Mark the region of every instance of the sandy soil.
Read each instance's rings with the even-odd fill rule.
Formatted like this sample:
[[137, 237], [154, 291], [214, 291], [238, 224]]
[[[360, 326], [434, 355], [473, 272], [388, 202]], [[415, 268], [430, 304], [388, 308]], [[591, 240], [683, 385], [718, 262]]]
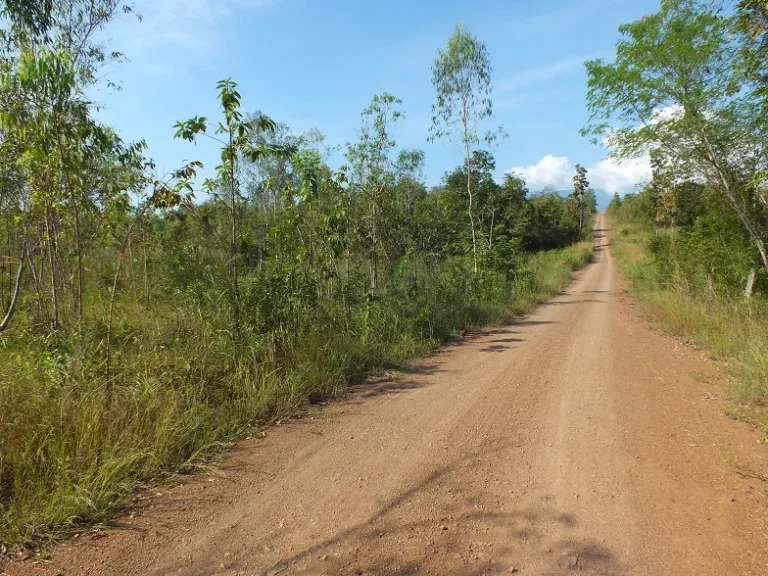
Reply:
[[768, 575], [766, 485], [755, 476], [768, 474], [768, 460], [758, 432], [726, 417], [721, 371], [700, 354], [648, 327], [633, 303], [624, 296], [605, 235], [598, 232], [598, 261], [579, 274], [569, 291], [515, 324], [469, 337], [405, 371], [357, 389], [346, 401], [310, 411], [306, 416], [269, 430], [264, 439], [241, 442], [224, 464], [222, 475], [202, 474], [156, 490], [128, 510], [115, 529], [60, 545], [50, 563], [18, 562], [4, 568], [11, 575], [308, 575], [488, 575], [517, 573], [523, 575]]

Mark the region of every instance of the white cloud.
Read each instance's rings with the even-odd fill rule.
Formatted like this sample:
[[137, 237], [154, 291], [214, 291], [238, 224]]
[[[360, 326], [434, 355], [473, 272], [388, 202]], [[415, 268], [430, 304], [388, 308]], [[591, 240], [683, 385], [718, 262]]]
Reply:
[[523, 177], [530, 189], [537, 190], [547, 187], [553, 187], [557, 189], [564, 189], [570, 186], [574, 168], [567, 157], [557, 157], [548, 154], [537, 163], [532, 165], [515, 167], [510, 172], [516, 173]]
[[135, 48], [154, 49], [173, 46], [195, 51], [198, 55], [212, 51], [220, 41], [226, 30], [227, 20], [234, 19], [238, 10], [263, 10], [271, 8], [283, 0], [139, 0], [136, 5], [136, 12], [142, 16], [142, 23], [127, 31]]
[[568, 57], [540, 65], [506, 77], [495, 84], [495, 91], [501, 95], [513, 93], [549, 82], [579, 69], [583, 69], [586, 61], [605, 56], [604, 52], [597, 52], [589, 54]]
[[651, 176], [650, 158], [646, 157], [628, 160], [618, 163], [610, 159], [605, 159], [599, 162], [589, 170], [588, 176], [593, 188], [605, 191], [612, 194], [617, 192], [621, 194], [633, 191], [637, 186], [649, 183]]
[[[650, 161], [648, 157], [619, 162], [607, 158], [588, 168], [588, 177], [593, 188], [611, 194], [616, 192], [623, 194], [631, 191], [637, 186], [649, 182], [651, 174]], [[558, 190], [570, 189], [572, 185], [572, 178], [575, 172], [575, 166], [567, 156], [557, 157], [550, 155], [545, 155], [538, 163], [526, 166], [518, 166], [509, 171], [518, 174], [523, 177], [531, 190], [537, 191], [547, 187], [553, 187]]]

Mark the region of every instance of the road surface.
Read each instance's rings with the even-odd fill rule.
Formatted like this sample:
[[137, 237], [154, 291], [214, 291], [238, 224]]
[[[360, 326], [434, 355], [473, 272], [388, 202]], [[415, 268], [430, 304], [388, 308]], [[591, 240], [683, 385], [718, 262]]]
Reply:
[[636, 305], [624, 297], [606, 236], [597, 230], [597, 261], [579, 274], [569, 291], [514, 325], [471, 336], [402, 372], [358, 389], [346, 401], [310, 411], [304, 418], [270, 429], [264, 439], [241, 442], [224, 465], [223, 474], [203, 474], [154, 490], [119, 519], [117, 528], [96, 536], [85, 536], [57, 548], [49, 564], [17, 563], [6, 568], [9, 574], [72, 575], [368, 575], [499, 575], [767, 575], [766, 484], [757, 478], [768, 470], [760, 435], [745, 424], [726, 418], [719, 369], [698, 353], [648, 327]]

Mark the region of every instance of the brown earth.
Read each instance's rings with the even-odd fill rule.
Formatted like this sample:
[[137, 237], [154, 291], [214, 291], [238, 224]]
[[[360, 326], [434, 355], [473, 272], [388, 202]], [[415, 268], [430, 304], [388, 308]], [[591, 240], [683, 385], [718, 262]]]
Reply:
[[142, 499], [107, 532], [84, 536], [57, 548], [50, 563], [17, 562], [5, 568], [12, 575], [354, 575], [364, 574], [519, 575], [768, 575], [765, 475], [768, 463], [759, 433], [726, 417], [721, 370], [695, 351], [650, 329], [631, 301], [624, 298], [606, 239], [598, 232], [598, 261], [579, 274], [570, 290], [521, 321], [502, 329], [484, 331], [413, 365], [412, 369], [356, 390], [345, 402], [316, 410], [268, 431], [266, 438], [239, 443], [219, 475], [197, 475]]

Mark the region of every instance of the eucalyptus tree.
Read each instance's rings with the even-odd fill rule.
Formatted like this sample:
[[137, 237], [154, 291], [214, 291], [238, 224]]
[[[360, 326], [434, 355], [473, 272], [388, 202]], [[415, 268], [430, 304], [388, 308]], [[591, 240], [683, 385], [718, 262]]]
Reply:
[[0, 3], [0, 13], [14, 23], [19, 23], [30, 30], [30, 32], [36, 36], [44, 36], [52, 24], [52, 20], [54, 9], [54, 0], [2, 0]]
[[582, 132], [607, 143], [617, 158], [635, 157], [657, 149], [673, 160], [680, 170], [710, 184], [727, 200], [753, 241], [767, 272], [768, 254], [765, 231], [762, 226], [768, 207], [763, 188], [749, 186], [751, 175], [766, 168], [765, 126], [761, 118], [761, 98], [745, 74], [749, 63], [745, 61], [743, 35], [739, 34], [736, 18], [697, 0], [663, 0], [660, 12], [620, 27], [622, 39], [617, 45], [615, 62], [596, 60], [586, 63], [588, 78], [587, 104], [591, 122]]
[[489, 132], [482, 136], [478, 134], [480, 122], [493, 116], [490, 58], [485, 44], [461, 25], [457, 26], [444, 51], [440, 50], [432, 68], [432, 81], [437, 93], [437, 100], [432, 109], [433, 114], [430, 135], [431, 140], [441, 139], [458, 140], [463, 148], [465, 159], [465, 170], [468, 176], [466, 183], [468, 202], [467, 210], [470, 224], [474, 272], [478, 272], [478, 240], [473, 183], [471, 178], [473, 149], [483, 139], [489, 145], [501, 134], [501, 128], [495, 133]]
[[[26, 186], [32, 191], [25, 205], [26, 229], [34, 230], [37, 219], [43, 223], [43, 238], [34, 244], [46, 252], [51, 295], [51, 326], [58, 328], [62, 304], [63, 279], [68, 276], [65, 256], [71, 257], [74, 251], [76, 287], [72, 289], [75, 315], [81, 321], [84, 311], [86, 245], [83, 236], [84, 212], [98, 212], [90, 182], [97, 167], [118, 154], [123, 142], [92, 118], [95, 104], [85, 94], [100, 81], [99, 70], [106, 64], [121, 59], [121, 53], [108, 51], [100, 40], [102, 28], [119, 14], [132, 12], [132, 7], [115, 0], [62, 0], [58, 2], [28, 2], [7, 0], [0, 7], [7, 24], [0, 32], [0, 127], [4, 134], [2, 155], [12, 149]], [[27, 257], [40, 304], [39, 282], [29, 252]], [[73, 233], [72, 243], [65, 239], [69, 229]], [[72, 244], [75, 250], [66, 250]]]

